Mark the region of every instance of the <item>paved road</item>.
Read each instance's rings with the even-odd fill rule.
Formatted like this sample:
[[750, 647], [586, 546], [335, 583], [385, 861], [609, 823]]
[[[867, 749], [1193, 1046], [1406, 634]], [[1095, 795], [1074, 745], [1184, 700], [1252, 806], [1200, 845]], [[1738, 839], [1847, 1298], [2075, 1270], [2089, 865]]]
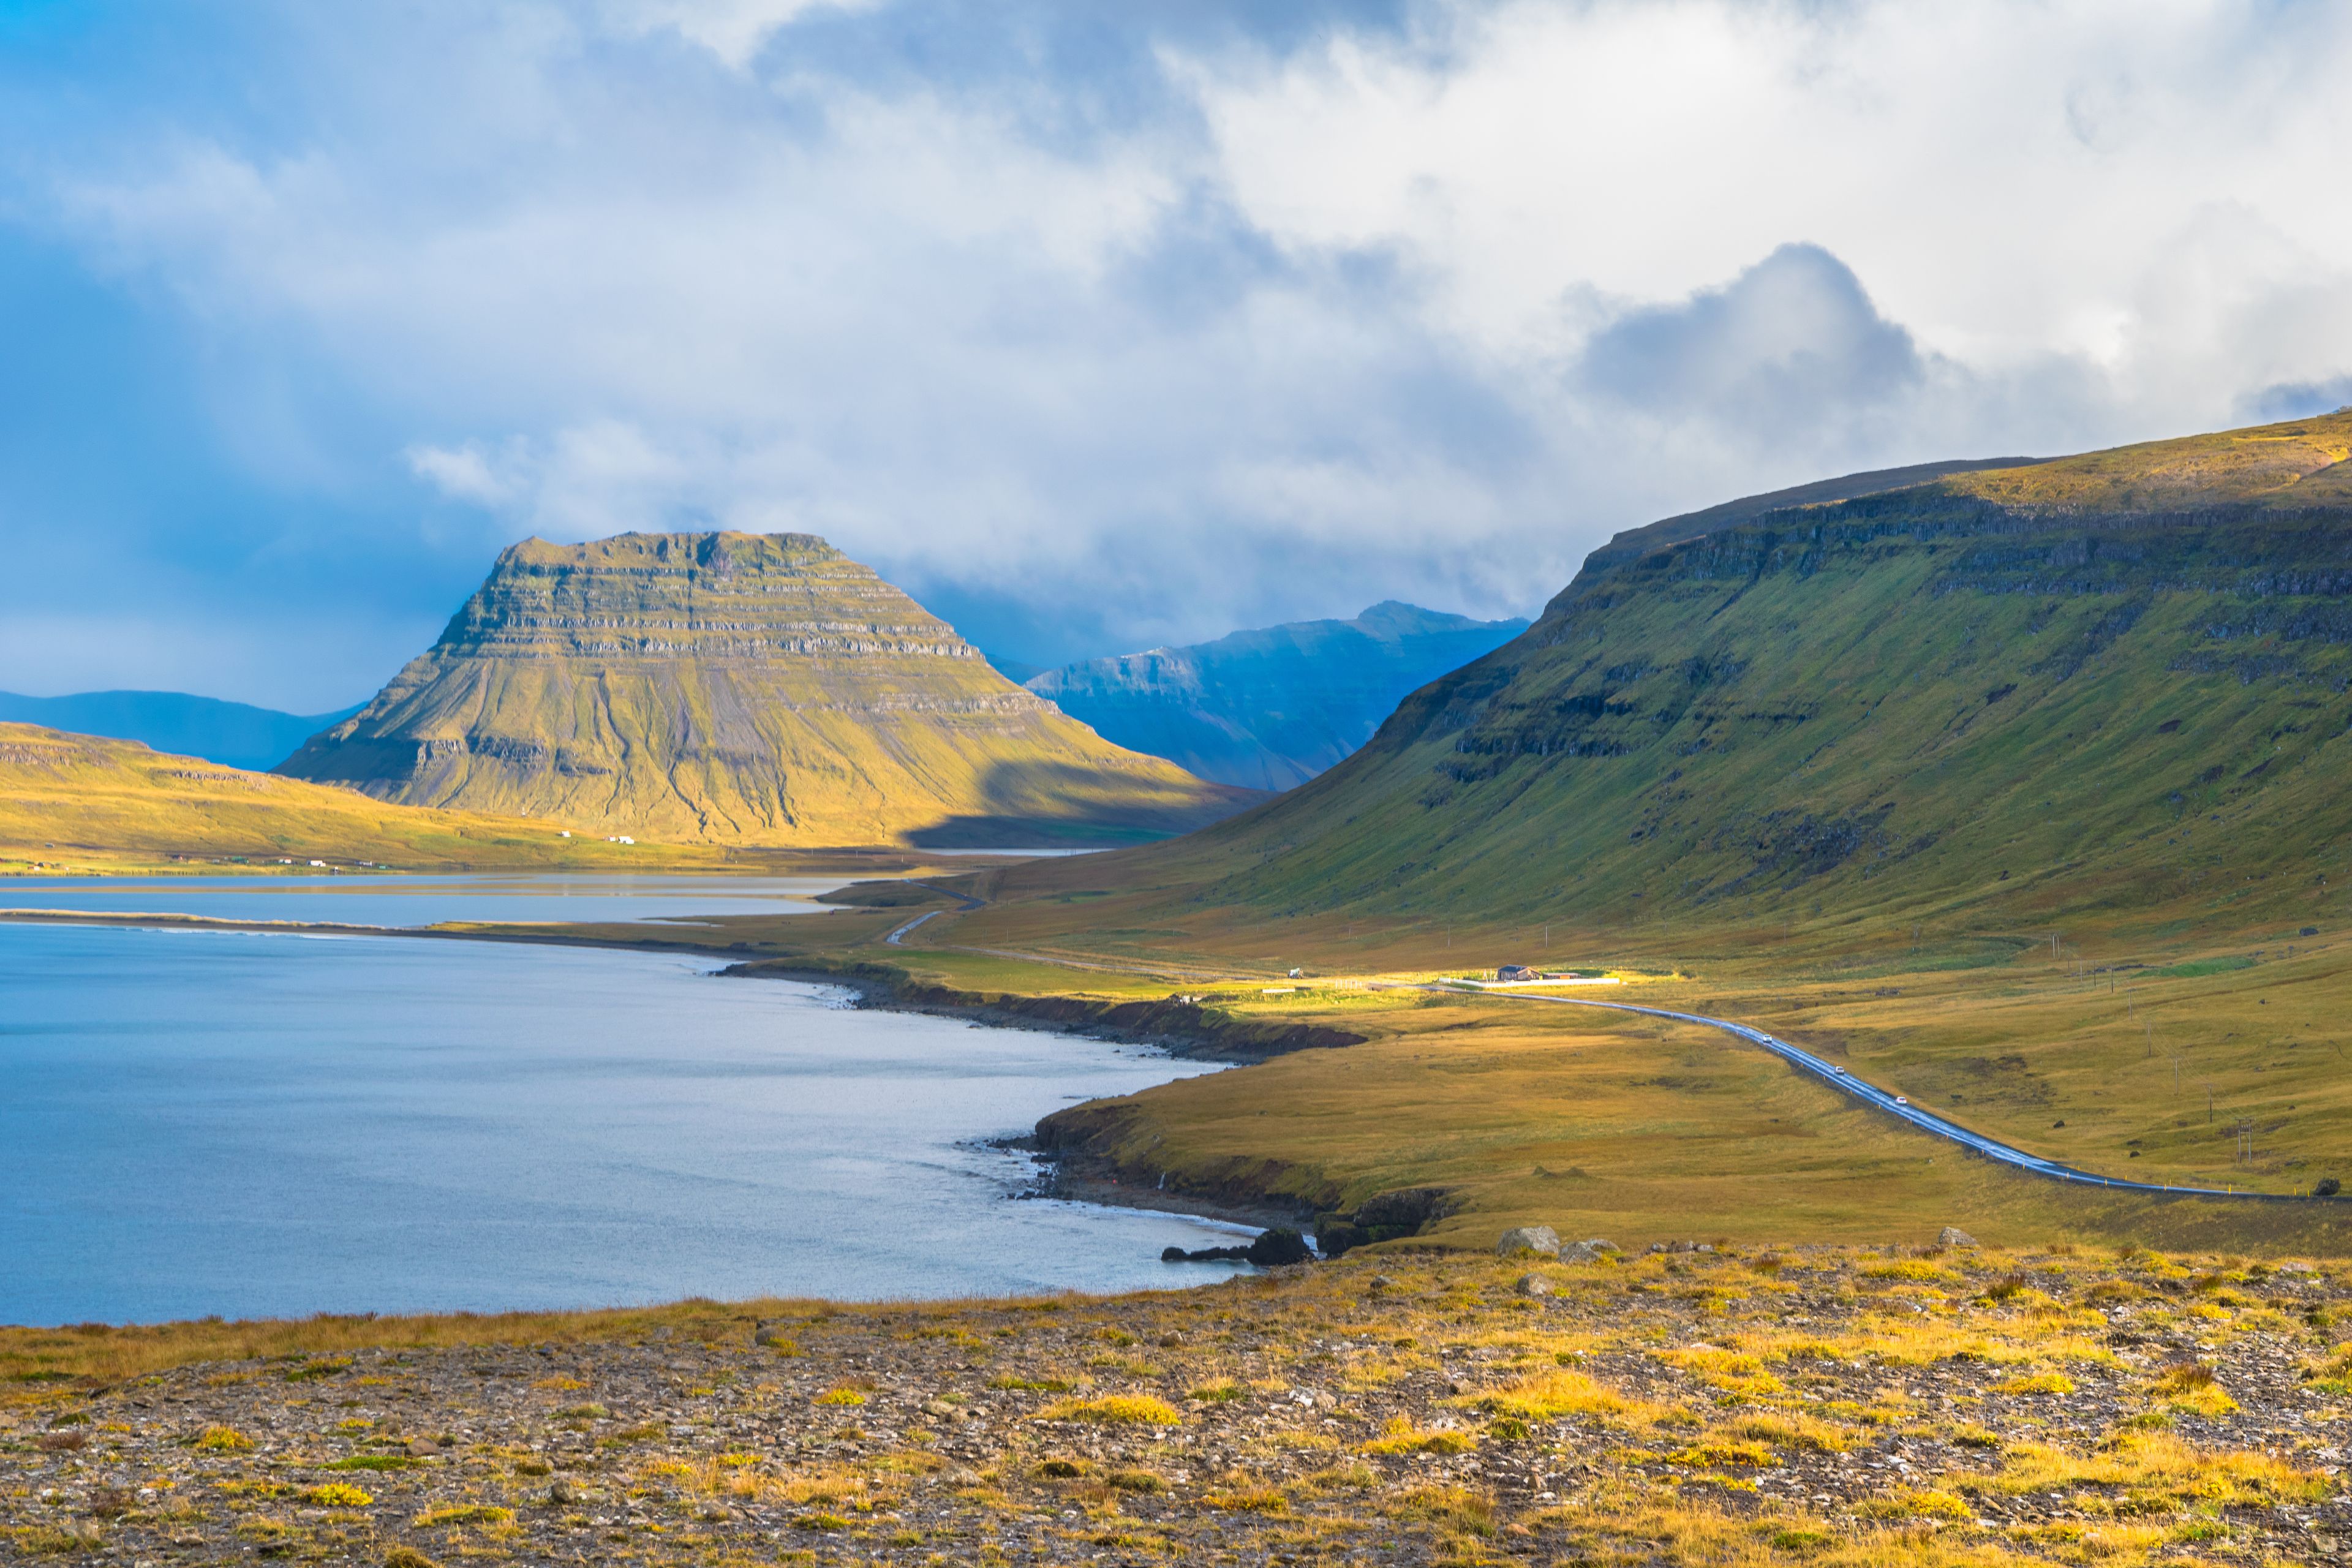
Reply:
[[1905, 1101], [1895, 1094], [1863, 1081], [1834, 1064], [1757, 1028], [1719, 1018], [1633, 1004], [1486, 990], [1467, 994], [1456, 988], [1430, 986], [1463, 994], [1500, 996], [1507, 1000], [1599, 1008], [1648, 1015], [1720, 1029], [1761, 1047], [1854, 1099], [1988, 1159], [2056, 1180], [2124, 1192], [2288, 1203], [2315, 1201], [2298, 1194], [2227, 1192], [2223, 1190], [2136, 1182], [2100, 1175], [2034, 1155], [1985, 1136]]
[[902, 945], [902, 939], [909, 932], [945, 911], [934, 910], [920, 915], [892, 930], [884, 939], [887, 945]]

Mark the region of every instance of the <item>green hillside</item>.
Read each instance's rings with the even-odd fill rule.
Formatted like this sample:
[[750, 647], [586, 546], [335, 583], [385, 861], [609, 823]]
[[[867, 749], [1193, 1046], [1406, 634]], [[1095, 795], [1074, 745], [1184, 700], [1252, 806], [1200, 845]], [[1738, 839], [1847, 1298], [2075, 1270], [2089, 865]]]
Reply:
[[2336, 416], [2011, 468], [1953, 473], [1883, 493], [1732, 516], [1727, 527], [1642, 548], [1638, 532], [1601, 551], [1518, 639], [1412, 695], [1359, 754], [1287, 796], [1176, 844], [1025, 879], [1043, 891], [1073, 876], [1142, 891], [1163, 911], [1226, 908], [1263, 920], [1315, 915], [1630, 931], [1713, 926], [1771, 931], [2038, 925], [2090, 916], [2155, 933], [2333, 924], [2352, 864], [2352, 416]]

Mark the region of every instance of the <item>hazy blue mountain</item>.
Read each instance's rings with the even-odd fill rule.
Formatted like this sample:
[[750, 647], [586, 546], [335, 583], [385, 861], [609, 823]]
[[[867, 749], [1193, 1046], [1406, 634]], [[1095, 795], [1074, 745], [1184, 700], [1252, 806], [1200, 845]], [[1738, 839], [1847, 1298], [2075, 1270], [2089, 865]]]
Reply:
[[1238, 632], [1207, 644], [1082, 661], [1038, 675], [1024, 683], [1117, 744], [1165, 758], [1206, 779], [1247, 787], [1283, 791], [1304, 782], [1359, 749], [1407, 693], [1498, 647], [1528, 626], [1524, 619], [1481, 621], [1391, 601], [1374, 605], [1354, 620], [1319, 620]]
[[39, 698], [0, 692], [0, 721], [26, 722], [74, 732], [142, 742], [156, 751], [194, 756], [241, 768], [266, 770], [285, 760], [310, 736], [357, 711], [356, 708], [321, 715], [300, 716], [246, 704], [177, 692], [115, 690]]

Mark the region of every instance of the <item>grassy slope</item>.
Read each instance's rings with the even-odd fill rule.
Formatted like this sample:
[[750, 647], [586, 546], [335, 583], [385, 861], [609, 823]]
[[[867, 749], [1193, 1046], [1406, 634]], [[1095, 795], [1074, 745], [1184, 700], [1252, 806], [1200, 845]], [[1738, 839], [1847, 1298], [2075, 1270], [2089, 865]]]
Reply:
[[186, 858], [385, 863], [404, 869], [526, 867], [595, 869], [719, 867], [726, 857], [712, 848], [608, 845], [598, 839], [561, 837], [561, 825], [388, 805], [346, 790], [237, 770], [203, 760], [154, 752], [141, 743], [73, 734], [26, 725], [0, 723], [0, 867], [35, 863], [56, 868], [152, 864]]
[[[2352, 443], [2352, 416], [2306, 423], [2302, 439], [2218, 437], [1948, 479], [1893, 497], [1781, 514], [1579, 577], [1525, 637], [1414, 695], [1357, 758], [1268, 806], [1118, 867], [1118, 879], [1167, 889], [1160, 906], [1241, 905], [1266, 921], [1335, 910], [1372, 925], [1541, 923], [1612, 936], [1654, 930], [1703, 944], [1740, 932], [1845, 945], [1921, 926], [1941, 934], [2093, 921], [2155, 935], [2326, 923], [2339, 906], [2352, 799], [2337, 784], [2352, 756], [2344, 689], [2352, 673], [2352, 506], [2334, 471], [2283, 487], [2279, 481]], [[1047, 892], [1091, 868], [1042, 872]], [[2194, 515], [2114, 510], [2197, 505]]]
[[[2341, 1020], [2352, 1012], [2352, 952], [2336, 931], [2352, 818], [2344, 687], [2352, 671], [2352, 514], [2340, 471], [2352, 418], [2340, 417], [1947, 479], [1904, 493], [1767, 518], [1581, 576], [1522, 640], [1417, 694], [1360, 756], [1289, 796], [1175, 844], [991, 877], [992, 909], [924, 928], [919, 940], [1199, 972], [1366, 973], [1528, 958], [1678, 971], [1649, 996], [1770, 1026], [2013, 1143], [2118, 1174], [2294, 1191], [2352, 1170], [2352, 1077]], [[1388, 1104], [1359, 1096], [1364, 1056], [1352, 1051], [1262, 1068], [1242, 1125], [1223, 1102], [1246, 1079], [1204, 1080], [1150, 1092], [1129, 1136], [1209, 1163], [1252, 1154], [1339, 1182], [1405, 1177], [1389, 1154], [1430, 1138], [1411, 1170], [1444, 1169], [1446, 1136], [1473, 1140], [1494, 1167], [1480, 1222], [1566, 1202], [1529, 1187], [1549, 1124], [1593, 1116], [1622, 1129], [1695, 1112], [1694, 1073], [1658, 1071], [1636, 1051], [1591, 1080], [1528, 1062], [1499, 1073], [1475, 1109], [1408, 1074]], [[1754, 1180], [1758, 1215], [1785, 1215], [1790, 1166], [1762, 1167], [1746, 1120], [1707, 1120], [1722, 1169]], [[1612, 1168], [1685, 1164], [1672, 1136], [1628, 1138]], [[1874, 1214], [1865, 1179], [1830, 1205], [1854, 1224]], [[1538, 1026], [1498, 1020], [1475, 1039], [1532, 1038]], [[1885, 1188], [1891, 1215], [1926, 1190], [1908, 1181]], [[1869, 1142], [1840, 1135], [1821, 1146], [1864, 1159]], [[1695, 1183], [1669, 1200], [1713, 1203]]]
[[1126, 842], [1197, 826], [1257, 798], [1113, 745], [995, 672], [955, 632], [871, 571], [809, 535], [637, 535], [563, 547], [532, 540], [510, 548], [433, 648], [405, 668], [360, 714], [315, 738], [278, 770], [409, 804], [563, 819], [599, 831], [668, 840], [782, 846]]

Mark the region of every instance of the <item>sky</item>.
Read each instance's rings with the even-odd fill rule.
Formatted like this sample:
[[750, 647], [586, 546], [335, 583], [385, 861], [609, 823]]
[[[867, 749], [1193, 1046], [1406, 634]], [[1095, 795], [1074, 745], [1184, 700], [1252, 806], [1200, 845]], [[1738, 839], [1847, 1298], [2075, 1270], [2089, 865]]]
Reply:
[[2352, 403], [2352, 204], [2338, 199], [2352, 100], [2352, 6], [2286, 0], [1984, 0], [1938, 6], [1858, 0], [0, 0], [0, 689], [41, 695], [111, 687], [181, 689], [311, 713], [358, 702], [429, 641], [509, 542], [713, 527], [818, 532], [914, 594], [994, 655], [1042, 665], [1360, 609], [1388, 597], [1480, 616], [1532, 615], [1612, 531], [1723, 500], [1838, 473], [1943, 458], [2055, 453], [2283, 417]]

